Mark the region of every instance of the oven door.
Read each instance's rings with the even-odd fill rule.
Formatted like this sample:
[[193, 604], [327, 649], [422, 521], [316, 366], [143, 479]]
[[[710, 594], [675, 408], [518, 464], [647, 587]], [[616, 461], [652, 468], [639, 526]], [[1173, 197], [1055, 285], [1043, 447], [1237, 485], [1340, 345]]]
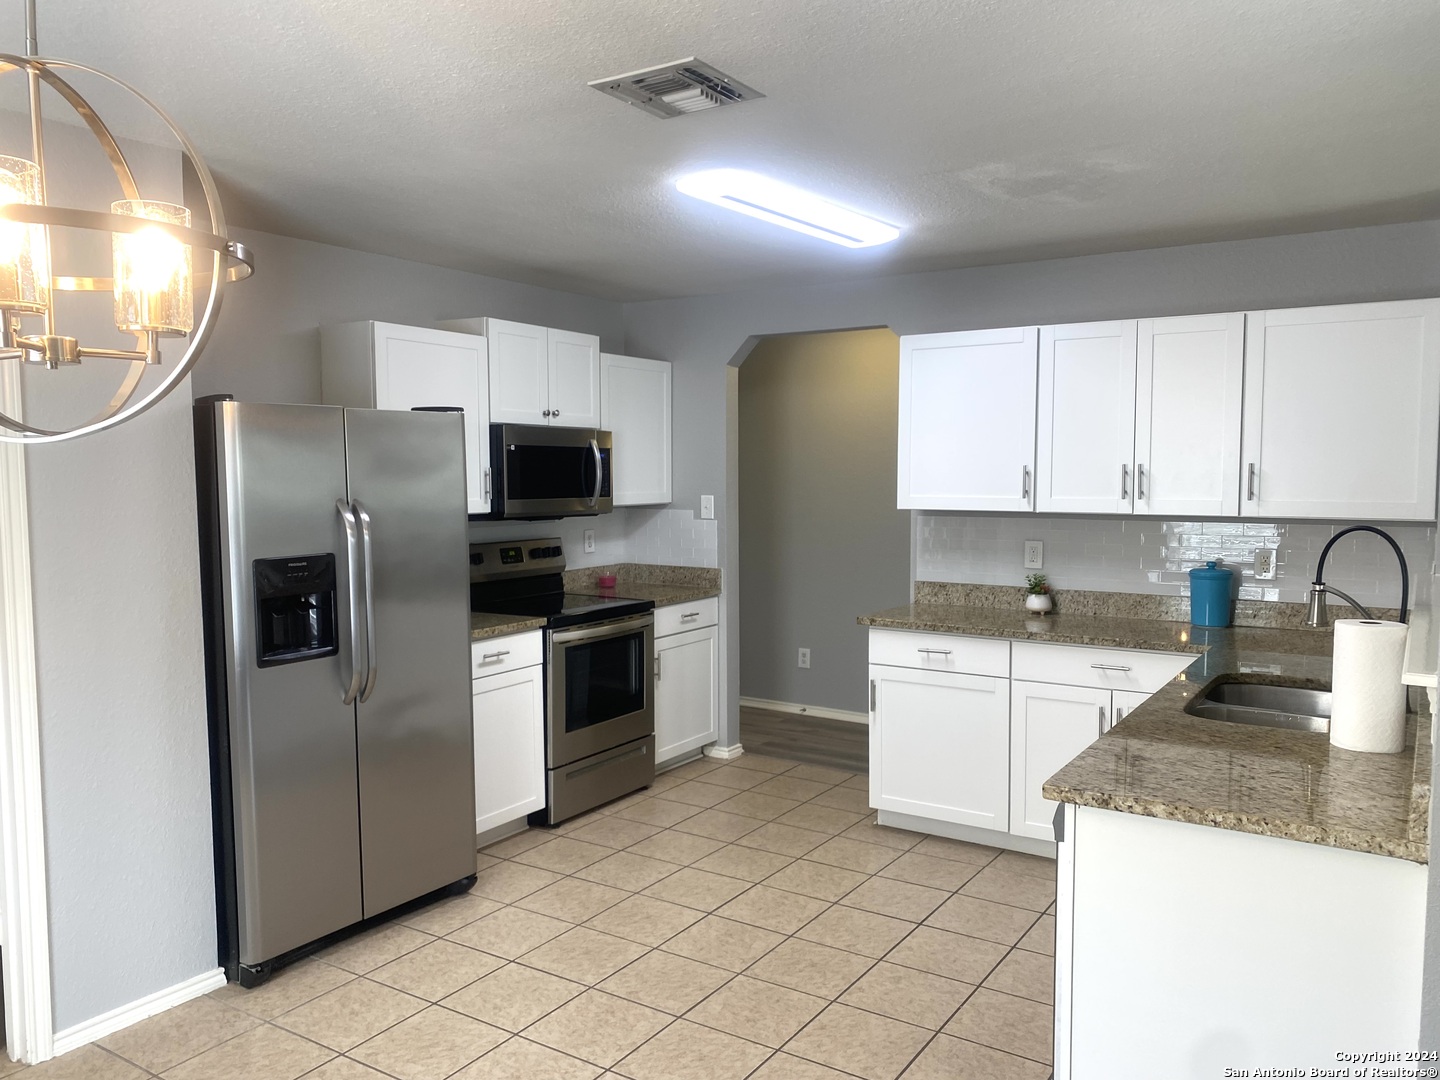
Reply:
[[649, 614], [548, 632], [547, 765], [551, 770], [653, 733], [653, 615]]
[[504, 518], [526, 518], [595, 515], [613, 511], [611, 472], [612, 437], [609, 432], [590, 429], [492, 425], [492, 460], [498, 471], [498, 513]]

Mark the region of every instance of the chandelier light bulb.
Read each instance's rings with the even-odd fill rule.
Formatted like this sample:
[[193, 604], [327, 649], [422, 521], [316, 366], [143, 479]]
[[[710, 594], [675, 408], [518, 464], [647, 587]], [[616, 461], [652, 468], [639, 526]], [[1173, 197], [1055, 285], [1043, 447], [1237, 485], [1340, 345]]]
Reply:
[[[114, 315], [117, 328], [123, 331], [150, 331], [169, 334], [184, 334], [193, 330], [192, 269], [190, 247], [157, 225], [134, 232], [114, 232], [112, 242], [114, 283]], [[112, 204], [112, 213], [189, 228], [191, 221], [191, 211], [181, 205], [151, 200], [120, 200]]]
[[[48, 308], [50, 281], [47, 239], [43, 225], [0, 219], [0, 309], [35, 312], [43, 312]], [[37, 163], [23, 158], [0, 156], [0, 207], [16, 203], [35, 205], [39, 203], [40, 171]]]

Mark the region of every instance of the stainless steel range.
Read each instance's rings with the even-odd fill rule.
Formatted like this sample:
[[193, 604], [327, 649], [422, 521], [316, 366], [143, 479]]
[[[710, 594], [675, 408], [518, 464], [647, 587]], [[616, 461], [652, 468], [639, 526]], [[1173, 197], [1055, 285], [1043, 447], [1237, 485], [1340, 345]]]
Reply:
[[533, 824], [555, 824], [648, 785], [654, 780], [653, 648], [653, 602], [564, 592], [564, 555], [560, 538], [480, 543], [470, 545], [471, 611], [545, 618], [547, 808], [530, 816]]

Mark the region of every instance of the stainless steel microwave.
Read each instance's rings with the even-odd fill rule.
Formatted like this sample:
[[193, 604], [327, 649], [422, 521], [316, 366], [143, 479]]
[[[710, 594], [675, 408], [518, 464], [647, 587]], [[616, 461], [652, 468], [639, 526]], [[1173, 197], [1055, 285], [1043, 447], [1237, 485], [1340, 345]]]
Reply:
[[490, 425], [492, 484], [491, 513], [477, 516], [486, 519], [546, 519], [573, 516], [592, 516], [613, 511], [611, 472], [612, 433], [594, 429], [494, 424]]

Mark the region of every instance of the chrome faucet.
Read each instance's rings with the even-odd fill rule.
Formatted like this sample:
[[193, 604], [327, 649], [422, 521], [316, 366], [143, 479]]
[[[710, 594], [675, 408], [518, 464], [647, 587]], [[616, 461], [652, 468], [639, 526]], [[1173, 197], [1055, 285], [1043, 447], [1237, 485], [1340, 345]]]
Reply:
[[1409, 582], [1408, 567], [1399, 545], [1389, 534], [1378, 528], [1366, 525], [1354, 525], [1341, 530], [1333, 535], [1322, 550], [1317, 564], [1316, 577], [1308, 596], [1308, 608], [1305, 625], [1312, 628], [1328, 628], [1329, 622], [1326, 597], [1328, 593], [1333, 593], [1359, 611], [1364, 619], [1373, 619], [1371, 612], [1352, 597], [1339, 589], [1325, 584], [1323, 579], [1326, 559], [1335, 543], [1343, 536], [1358, 531], [1374, 533], [1386, 541], [1395, 553], [1400, 567], [1401, 585], [1399, 622], [1407, 622]]

